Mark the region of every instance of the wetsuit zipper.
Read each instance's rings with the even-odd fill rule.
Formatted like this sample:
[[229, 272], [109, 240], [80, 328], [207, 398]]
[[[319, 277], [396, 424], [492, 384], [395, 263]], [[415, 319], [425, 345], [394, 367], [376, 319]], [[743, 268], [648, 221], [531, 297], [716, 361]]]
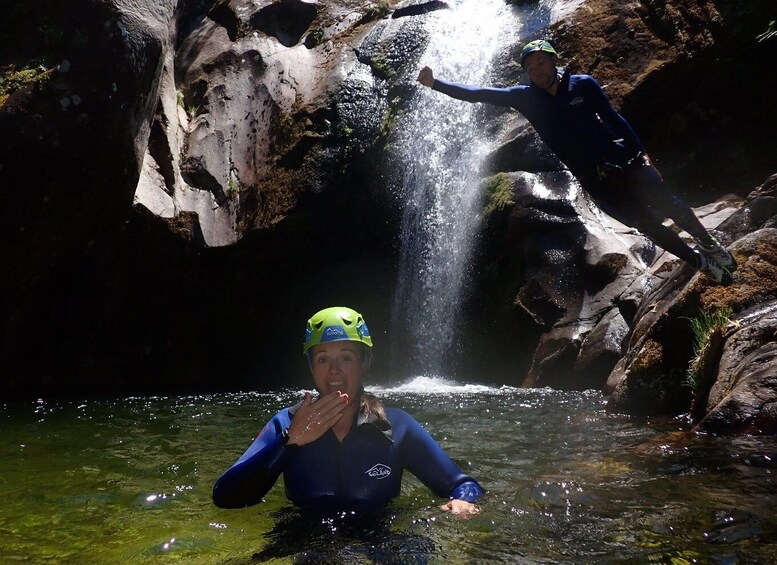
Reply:
[[342, 495], [344, 490], [343, 485], [343, 478], [342, 459], [341, 454], [343, 442], [345, 441], [345, 437], [342, 442], [338, 440], [335, 434], [333, 433], [338, 444], [337, 447], [337, 470], [338, 474], [337, 481], [337, 495], [338, 499], [342, 499]]

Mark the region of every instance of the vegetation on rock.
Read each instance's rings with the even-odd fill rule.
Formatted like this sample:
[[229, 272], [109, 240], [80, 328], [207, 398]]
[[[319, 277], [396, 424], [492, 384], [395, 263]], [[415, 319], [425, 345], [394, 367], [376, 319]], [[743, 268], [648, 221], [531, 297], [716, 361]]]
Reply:
[[731, 321], [733, 312], [729, 307], [712, 311], [702, 310], [698, 316], [688, 319], [693, 333], [693, 347], [694, 355], [689, 364], [686, 382], [692, 390], [694, 402], [708, 392], [716, 377], [716, 370], [720, 352], [720, 348], [727, 329]]

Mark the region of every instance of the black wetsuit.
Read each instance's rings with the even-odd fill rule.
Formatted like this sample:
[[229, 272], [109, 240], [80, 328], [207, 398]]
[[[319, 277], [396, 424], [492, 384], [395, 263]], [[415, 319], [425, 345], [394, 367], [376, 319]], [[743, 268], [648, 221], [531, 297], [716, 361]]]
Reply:
[[568, 168], [601, 209], [614, 218], [639, 230], [664, 249], [693, 265], [696, 261], [693, 251], [673, 232], [662, 223], [664, 218], [669, 217], [695, 238], [707, 246], [711, 241], [707, 232], [688, 205], [671, 193], [656, 170], [643, 161], [644, 150], [638, 137], [626, 120], [614, 110], [597, 81], [589, 75], [572, 75], [567, 71], [560, 77], [557, 92], [553, 95], [535, 85], [504, 88], [474, 87], [436, 79], [432, 88], [454, 98], [470, 102], [480, 102], [514, 108], [526, 117], [546, 144]]

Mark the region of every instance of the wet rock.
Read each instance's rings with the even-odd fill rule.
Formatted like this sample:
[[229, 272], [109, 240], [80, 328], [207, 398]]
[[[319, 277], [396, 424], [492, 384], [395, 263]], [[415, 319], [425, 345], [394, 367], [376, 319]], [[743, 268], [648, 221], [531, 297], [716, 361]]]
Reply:
[[376, 77], [386, 80], [391, 78], [393, 83], [403, 78], [414, 81], [417, 70], [416, 66], [412, 64], [422, 52], [428, 41], [428, 36], [421, 19], [410, 19], [397, 22], [391, 21], [380, 22], [368, 33], [358, 47], [357, 52], [359, 61], [369, 66]]
[[[727, 219], [719, 228], [728, 235], [729, 242], [738, 239], [762, 227], [777, 227], [773, 224], [773, 220], [777, 215], [777, 173], [766, 179], [762, 184], [748, 195], [744, 204], [742, 212]], [[765, 225], [771, 221], [772, 225]]]
[[744, 361], [753, 351], [770, 342], [775, 336], [775, 330], [777, 326], [777, 302], [772, 300], [740, 313], [730, 325], [727, 333], [725, 346], [721, 353], [718, 370], [719, 376], [714, 385], [711, 387], [707, 401], [709, 406], [714, 406], [720, 403], [723, 399], [737, 384], [735, 376], [737, 367], [743, 366]]
[[618, 308], [613, 308], [604, 315], [583, 340], [573, 367], [573, 377], [575, 385], [582, 389], [602, 389], [612, 370], [621, 358], [623, 344], [629, 330], [629, 325]]
[[[680, 276], [682, 269], [673, 277], [668, 278], [646, 297], [636, 314], [626, 353], [608, 378], [608, 409], [638, 414], [678, 414], [687, 410], [692, 401], [707, 407], [694, 416], [702, 419], [698, 428], [712, 432], [741, 432], [774, 433], [773, 409], [775, 384], [772, 379], [773, 370], [774, 298], [777, 294], [777, 250], [777, 231], [768, 228], [759, 230], [733, 243], [729, 248], [740, 261], [731, 286], [713, 285], [699, 274]], [[730, 309], [732, 322], [712, 350], [707, 352], [706, 372], [694, 391], [687, 385], [688, 366], [694, 354], [689, 320], [703, 311], [711, 312]], [[737, 215], [750, 215], [750, 210], [742, 209], [733, 214], [730, 223], [738, 226]]]
[[541, 141], [532, 127], [524, 122], [513, 132], [508, 133], [508, 140], [500, 144], [498, 148], [488, 157], [488, 168], [491, 173], [506, 171], [511, 172], [518, 171], [535, 172], [563, 171], [564, 167], [556, 157]]
[[722, 510], [714, 512], [712, 527], [709, 531], [704, 533], [704, 539], [707, 543], [716, 544], [732, 544], [742, 540], [748, 539], [764, 535], [764, 531], [760, 524], [760, 520], [753, 513], [735, 509], [729, 510]]
[[711, 433], [734, 433], [773, 434], [777, 433], [777, 393], [777, 377], [775, 377], [775, 364], [777, 364], [777, 344], [771, 344], [758, 348], [742, 360], [742, 365], [735, 368], [731, 377], [738, 382], [727, 395], [717, 404], [713, 406], [709, 413], [698, 425], [699, 430]]
[[575, 185], [570, 185], [567, 173], [501, 173], [493, 178], [502, 180], [487, 189], [491, 199], [486, 208], [489, 219], [494, 220], [492, 209], [508, 209], [504, 229], [511, 249], [520, 250], [520, 256], [513, 259], [520, 265], [519, 287], [512, 299], [514, 307], [527, 313], [542, 333], [533, 355], [532, 366], [523, 382], [523, 386], [547, 386], [570, 389], [601, 388], [620, 355], [621, 343], [628, 330], [617, 305], [620, 298], [635, 278], [643, 274], [645, 268], [640, 250], [645, 249], [644, 239], [635, 232], [609, 219], [602, 220], [601, 213]]
[[[701, 307], [710, 310], [731, 310], [731, 321], [723, 336], [724, 340], [714, 359], [714, 371], [706, 403], [707, 415], [700, 425], [703, 429], [719, 432], [726, 428], [729, 433], [775, 433], [777, 429], [774, 418], [775, 384], [769, 375], [774, 373], [774, 353], [771, 346], [774, 342], [777, 323], [775, 316], [777, 289], [777, 229], [765, 228], [751, 233], [732, 244], [730, 248], [741, 260], [731, 287], [720, 287], [703, 297]], [[723, 428], [720, 424], [726, 420], [731, 424]], [[699, 394], [704, 398], [707, 390], [700, 390]]]

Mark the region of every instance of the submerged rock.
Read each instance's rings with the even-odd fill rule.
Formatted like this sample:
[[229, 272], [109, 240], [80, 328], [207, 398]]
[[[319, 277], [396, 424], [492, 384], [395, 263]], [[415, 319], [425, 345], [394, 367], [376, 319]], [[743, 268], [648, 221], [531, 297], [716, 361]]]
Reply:
[[710, 530], [704, 533], [704, 539], [707, 543], [716, 544], [732, 544], [737, 542], [743, 540], [764, 535], [764, 531], [760, 524], [759, 518], [750, 512], [734, 509], [729, 510], [722, 510], [714, 512], [712, 526]]

